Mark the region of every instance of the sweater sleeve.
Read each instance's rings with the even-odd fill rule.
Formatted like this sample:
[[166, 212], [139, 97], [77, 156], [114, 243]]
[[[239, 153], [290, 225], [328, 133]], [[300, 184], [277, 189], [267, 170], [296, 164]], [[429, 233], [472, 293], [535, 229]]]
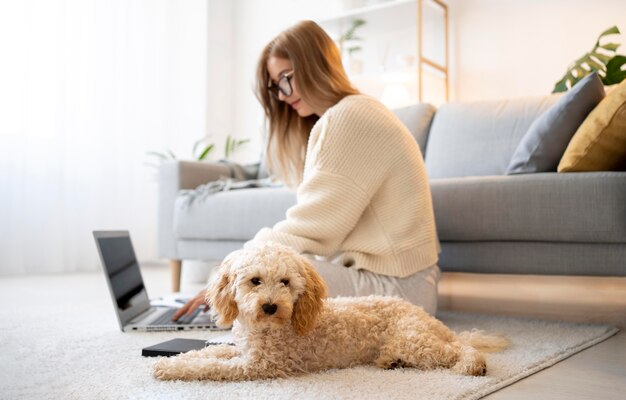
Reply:
[[[297, 197], [297, 204], [287, 211], [286, 219], [278, 223], [272, 228], [264, 228], [258, 232], [252, 242], [262, 242], [273, 241], [290, 246], [302, 253], [310, 253], [329, 257], [337, 252], [341, 244], [357, 223], [361, 215], [369, 203], [370, 199], [366, 193], [347, 177], [317, 169], [310, 173], [307, 180], [298, 188]], [[250, 241], [245, 247], [251, 246]]]

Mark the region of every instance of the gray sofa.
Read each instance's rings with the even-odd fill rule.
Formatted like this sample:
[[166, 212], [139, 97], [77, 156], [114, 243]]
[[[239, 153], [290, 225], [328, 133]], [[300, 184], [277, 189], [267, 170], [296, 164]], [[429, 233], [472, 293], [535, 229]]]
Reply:
[[[626, 276], [626, 172], [568, 173], [545, 173], [522, 175], [504, 175], [514, 150], [534, 119], [556, 101], [556, 96], [471, 103], [448, 103], [437, 109], [427, 104], [420, 104], [395, 111], [414, 136], [424, 154], [431, 185], [438, 233], [442, 250], [439, 264], [443, 271], [463, 272], [562, 275]], [[166, 162], [160, 168], [159, 220], [159, 256], [173, 260], [219, 260], [231, 251], [238, 249], [262, 227], [271, 226], [283, 218], [287, 209], [295, 203], [295, 194], [284, 188], [253, 188], [222, 192], [208, 196], [195, 192], [193, 202], [179, 192], [225, 176], [248, 179], [256, 176], [253, 166], [240, 170], [224, 163]]]

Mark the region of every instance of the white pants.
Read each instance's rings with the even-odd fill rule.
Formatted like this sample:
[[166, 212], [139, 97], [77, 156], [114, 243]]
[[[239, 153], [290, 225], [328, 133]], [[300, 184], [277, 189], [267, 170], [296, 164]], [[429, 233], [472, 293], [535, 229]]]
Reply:
[[440, 270], [438, 266], [434, 265], [407, 277], [403, 278], [383, 275], [364, 270], [359, 270], [333, 263], [316, 260], [311, 260], [321, 277], [325, 280], [328, 287], [329, 297], [344, 296], [357, 296], [378, 295], [395, 296], [403, 298], [414, 304], [420, 306], [431, 315], [435, 315], [437, 307], [437, 289], [440, 276]]

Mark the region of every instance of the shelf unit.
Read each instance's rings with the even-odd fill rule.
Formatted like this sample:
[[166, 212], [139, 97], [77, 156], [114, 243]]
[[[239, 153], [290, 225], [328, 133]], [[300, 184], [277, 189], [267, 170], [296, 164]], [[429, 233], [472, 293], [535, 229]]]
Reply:
[[[381, 98], [380, 89], [391, 74], [389, 73], [387, 51], [391, 46], [396, 48], [404, 46], [404, 50], [397, 50], [400, 54], [404, 53], [404, 58], [416, 60], [406, 68], [412, 75], [411, 82], [406, 85], [410, 89], [411, 101], [429, 101], [436, 103], [441, 103], [449, 100], [449, 90], [448, 45], [449, 37], [448, 6], [441, 0], [386, 0], [356, 8], [341, 11], [329, 16], [324, 16], [316, 21], [336, 39], [349, 28], [354, 20], [361, 19], [367, 21], [364, 29], [371, 27], [374, 39], [365, 38], [362, 44], [364, 51], [370, 59], [370, 64], [379, 64], [365, 72], [355, 73], [346, 64], [346, 69], [353, 82], [368, 81], [371, 85], [378, 77], [379, 81], [377, 93], [370, 93], [366, 90], [361, 91]], [[433, 101], [433, 82], [437, 83], [438, 101]], [[368, 51], [367, 46], [377, 37], [379, 42], [373, 44], [378, 49]], [[440, 43], [433, 45], [434, 36], [438, 36]], [[427, 54], [429, 49], [437, 52], [437, 56]], [[409, 46], [412, 53], [408, 54]]]
[[400, 6], [404, 4], [410, 4], [415, 3], [416, 0], [387, 0], [385, 1], [381, 1], [373, 4], [360, 7], [343, 11], [333, 15], [322, 18], [317, 21], [322, 23], [331, 22], [337, 20], [344, 20], [357, 17], [360, 17], [371, 12], [374, 12]]
[[[418, 18], [417, 22], [418, 26], [418, 82], [419, 92], [418, 97], [421, 102], [423, 100], [424, 74], [424, 66], [427, 65], [441, 72], [445, 77], [445, 101], [449, 101], [449, 42], [449, 24], [448, 9], [447, 5], [440, 0], [418, 0]], [[429, 1], [441, 8], [443, 13], [444, 27], [444, 60], [443, 64], [437, 62], [424, 54], [423, 49], [423, 32], [422, 28], [424, 21], [424, 1]]]

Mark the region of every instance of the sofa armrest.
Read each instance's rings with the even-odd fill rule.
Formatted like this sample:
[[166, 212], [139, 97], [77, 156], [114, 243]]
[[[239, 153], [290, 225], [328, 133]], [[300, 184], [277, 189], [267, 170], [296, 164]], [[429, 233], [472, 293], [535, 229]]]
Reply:
[[216, 180], [222, 177], [231, 177], [234, 173], [233, 165], [217, 162], [168, 161], [161, 164], [159, 168], [158, 225], [158, 248], [159, 256], [164, 258], [177, 259], [178, 255], [173, 225], [174, 209], [175, 200], [180, 190], [195, 188], [200, 185]]

